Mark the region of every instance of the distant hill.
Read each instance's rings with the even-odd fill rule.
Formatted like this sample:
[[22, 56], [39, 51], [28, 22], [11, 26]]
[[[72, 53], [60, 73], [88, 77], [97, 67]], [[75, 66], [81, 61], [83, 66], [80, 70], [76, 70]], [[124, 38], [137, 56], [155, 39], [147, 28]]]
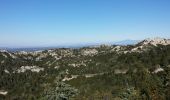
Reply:
[[45, 47], [35, 47], [21, 48], [12, 48], [4, 47], [0, 47], [0, 49], [5, 50], [12, 52], [24, 51], [28, 52], [32, 52], [42, 50], [54, 49], [61, 48], [78, 48], [92, 46], [98, 46], [103, 44], [116, 45], [133, 45], [138, 43], [140, 41], [138, 40], [125, 40], [116, 42], [102, 43], [86, 43], [82, 44], [84, 43], [80, 44], [78, 44], [63, 46], [65, 45], [61, 46], [63, 45], [59, 46], [55, 46]]
[[132, 45], [136, 44], [141, 40], [121, 40], [123, 41], [116, 42], [113, 44], [120, 45]]

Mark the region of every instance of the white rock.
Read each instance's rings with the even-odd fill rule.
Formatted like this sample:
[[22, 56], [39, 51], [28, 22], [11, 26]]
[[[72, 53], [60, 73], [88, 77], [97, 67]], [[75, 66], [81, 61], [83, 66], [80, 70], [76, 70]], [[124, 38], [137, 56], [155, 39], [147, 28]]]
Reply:
[[14, 55], [15, 54], [9, 53], [8, 54], [14, 59], [18, 57]]
[[77, 67], [77, 65], [73, 63], [74, 64], [69, 64], [69, 66], [76, 67]]
[[158, 44], [165, 45], [169, 45], [170, 44], [170, 40], [169, 39], [159, 38], [158, 37], [156, 38], [150, 39], [150, 38], [143, 41], [143, 45], [151, 44], [152, 45], [157, 46]]
[[48, 50], [48, 53], [50, 53], [54, 51], [55, 50]]
[[57, 69], [61, 68], [58, 66], [53, 67], [56, 69]]
[[115, 47], [110, 51], [116, 51], [117, 52], [121, 50], [121, 46], [117, 46]]
[[5, 69], [4, 72], [9, 74], [9, 71]]
[[8, 92], [3, 90], [0, 90], [0, 94], [3, 95], [7, 95]]
[[86, 50], [82, 50], [82, 55], [87, 56], [92, 56], [97, 54], [99, 52], [95, 49], [84, 49]]
[[0, 50], [0, 52], [9, 52], [6, 50]]
[[164, 71], [164, 69], [160, 67], [159, 67], [156, 69], [151, 73], [156, 73]]
[[33, 72], [37, 72], [44, 71], [44, 68], [43, 68], [36, 66], [21, 66], [21, 68], [17, 70], [17, 73], [22, 73], [28, 70], [32, 71]]
[[6, 59], [7, 57], [7, 55], [3, 54], [1, 55], [4, 56]]
[[116, 74], [126, 74], [128, 70], [129, 69], [115, 69], [114, 72]]
[[71, 78], [66, 77], [61, 81], [68, 81], [76, 78], [80, 75], [71, 75]]

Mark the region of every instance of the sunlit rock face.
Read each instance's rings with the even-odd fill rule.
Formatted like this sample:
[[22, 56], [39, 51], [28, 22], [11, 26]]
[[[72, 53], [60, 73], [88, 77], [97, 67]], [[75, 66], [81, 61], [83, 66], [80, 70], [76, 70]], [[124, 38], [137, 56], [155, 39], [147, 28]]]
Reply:
[[82, 50], [82, 53], [81, 54], [85, 56], [92, 56], [97, 54], [99, 52], [95, 49], [85, 49], [87, 50]]
[[41, 71], [45, 71], [43, 70], [45, 69], [37, 66], [21, 66], [21, 68], [17, 70], [17, 73], [22, 73], [28, 70], [32, 71], [33, 72], [37, 72], [37, 73]]
[[152, 38], [154, 39], [149, 38], [142, 41], [141, 43], [144, 45], [150, 44], [156, 46], [159, 44], [164, 45], [169, 45], [170, 44], [170, 40], [168, 39], [160, 38], [156, 37], [158, 38]]

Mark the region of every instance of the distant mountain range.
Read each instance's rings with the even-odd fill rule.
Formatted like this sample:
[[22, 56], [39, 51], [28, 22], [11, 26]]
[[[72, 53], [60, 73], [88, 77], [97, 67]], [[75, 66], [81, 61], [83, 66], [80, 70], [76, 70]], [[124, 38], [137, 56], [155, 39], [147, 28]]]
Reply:
[[[56, 46], [42, 47], [35, 47], [21, 48], [22, 47], [19, 48], [15, 47], [17, 48], [4, 47], [0, 47], [0, 49], [6, 50], [14, 52], [19, 51], [29, 51], [27, 52], [42, 50], [52, 49], [59, 48], [78, 48], [90, 46], [94, 46], [103, 44], [103, 43], [93, 43], [95, 44], [91, 43], [88, 43], [84, 44], [76, 44], [68, 46]], [[104, 43], [105, 44], [114, 45], [133, 45], [139, 42], [141, 40], [125, 40], [121, 41], [115, 42]]]
[[139, 40], [125, 40], [121, 41], [113, 43], [113, 44], [120, 45], [133, 45], [138, 43], [139, 42], [141, 41]]
[[141, 42], [145, 42], [144, 44], [148, 43], [156, 45], [155, 44], [155, 43], [157, 44], [161, 44], [163, 43], [164, 44], [169, 42], [165, 41], [167, 39], [159, 38], [158, 37], [156, 38], [149, 39], [149, 38], [142, 41], [143, 40], [124, 40], [116, 42], [102, 43], [93, 43], [95, 44], [91, 43], [81, 44], [66, 46], [59, 46], [43, 47], [39, 47], [35, 48], [37, 47], [23, 48], [8, 48], [0, 47], [0, 49], [1, 49], [13, 52], [22, 51], [30, 52], [34, 51], [45, 50], [51, 49], [64, 48], [77, 48], [86, 47], [91, 46], [89, 47], [93, 46], [91, 47], [95, 46], [99, 46], [103, 44], [114, 45], [134, 45], [139, 43], [140, 44]]

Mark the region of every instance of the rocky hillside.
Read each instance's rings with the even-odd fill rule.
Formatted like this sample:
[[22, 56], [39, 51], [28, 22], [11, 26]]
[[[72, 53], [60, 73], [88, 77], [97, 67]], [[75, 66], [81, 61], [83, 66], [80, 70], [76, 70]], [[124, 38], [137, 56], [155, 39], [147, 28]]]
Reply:
[[[162, 100], [166, 100], [170, 99], [169, 95], [170, 75], [170, 39], [154, 38], [152, 39], [147, 39], [142, 41], [137, 44], [124, 46], [118, 45], [103, 45], [92, 47], [86, 47], [77, 49], [65, 48], [53, 49], [40, 51], [30, 52], [20, 51], [22, 52], [11, 52], [3, 50], [0, 51], [0, 98], [7, 100], [35, 100], [39, 99], [50, 98], [46, 96], [63, 99], [83, 100], [87, 100], [91, 98], [95, 100], [105, 100], [104, 98], [110, 98], [106, 100], [125, 100], [123, 99], [133, 100], [155, 100], [159, 99]], [[60, 89], [55, 92], [55, 96], [52, 91], [54, 91], [55, 88]], [[60, 87], [61, 83], [63, 87]], [[49, 94], [47, 96], [47, 90]], [[60, 96], [59, 93], [63, 93]]]
[[149, 38], [150, 39], [146, 39], [139, 43], [139, 44], [144, 45], [148, 45], [148, 44], [156, 46], [159, 44], [160, 45], [169, 45], [170, 43], [170, 39], [158, 38], [159, 37], [151, 39]]

